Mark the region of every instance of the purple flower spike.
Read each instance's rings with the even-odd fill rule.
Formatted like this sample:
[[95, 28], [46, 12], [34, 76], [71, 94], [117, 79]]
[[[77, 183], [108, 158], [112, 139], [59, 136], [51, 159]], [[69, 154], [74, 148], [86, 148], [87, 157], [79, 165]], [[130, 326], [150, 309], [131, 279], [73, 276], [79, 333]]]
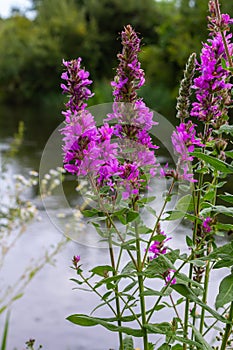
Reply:
[[[203, 45], [203, 48], [201, 54], [201, 62], [197, 69], [200, 73], [199, 77], [195, 78], [193, 88], [195, 89], [197, 102], [194, 102], [192, 106], [191, 115], [196, 117], [200, 120], [205, 122], [214, 123], [226, 113], [226, 105], [229, 98], [229, 92], [233, 85], [228, 82], [230, 76], [230, 72], [222, 68], [222, 59], [226, 60], [226, 64], [228, 64], [223, 41], [221, 33], [214, 33], [213, 38], [209, 39], [207, 43]], [[225, 36], [230, 56], [233, 54], [233, 45], [230, 41], [232, 35], [230, 34]]]
[[66, 71], [62, 73], [61, 78], [67, 82], [61, 84], [61, 88], [63, 89], [63, 93], [69, 94], [70, 99], [66, 105], [67, 109], [74, 112], [85, 109], [87, 105], [84, 101], [88, 99], [94, 95], [91, 92], [88, 87], [92, 82], [92, 80], [89, 80], [89, 72], [85, 71], [81, 66], [81, 57], [75, 60], [67, 61], [63, 60], [63, 64], [66, 68]]
[[144, 72], [141, 68], [140, 63], [138, 60], [138, 54], [140, 51], [140, 40], [135, 32], [130, 25], [127, 25], [121, 35], [123, 48], [122, 53], [118, 54], [118, 58], [120, 62], [117, 69], [117, 73], [114, 80], [111, 84], [114, 89], [113, 93], [115, 102], [132, 102], [137, 99], [137, 95], [136, 90], [140, 88], [144, 84], [145, 80], [144, 76]]

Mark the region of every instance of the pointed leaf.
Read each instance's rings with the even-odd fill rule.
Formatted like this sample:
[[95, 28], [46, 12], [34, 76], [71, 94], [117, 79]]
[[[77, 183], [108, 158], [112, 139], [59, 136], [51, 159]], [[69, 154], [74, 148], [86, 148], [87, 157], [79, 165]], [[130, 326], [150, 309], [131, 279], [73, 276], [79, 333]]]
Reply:
[[171, 345], [170, 345], [166, 343], [162, 344], [158, 349], [159, 350], [170, 350], [171, 349]]
[[139, 213], [136, 211], [131, 210], [133, 211], [128, 211], [126, 215], [126, 219], [127, 223], [134, 221], [137, 217], [138, 219]]
[[216, 298], [216, 304], [215, 302], [216, 308], [222, 307], [227, 304], [233, 301], [233, 274], [226, 276], [221, 282], [219, 288], [219, 292]]
[[226, 193], [223, 195], [219, 195], [218, 197], [226, 202], [233, 204], [233, 195], [231, 194]]
[[89, 271], [91, 272], [95, 275], [100, 275], [98, 276], [104, 277], [108, 276], [108, 272], [113, 271], [113, 268], [109, 265], [104, 265], [102, 266], [98, 266], [94, 268], [91, 270]]
[[195, 327], [191, 325], [192, 328], [196, 339], [200, 344], [202, 346], [198, 348], [200, 348], [204, 350], [213, 350], [213, 349], [205, 340], [201, 334]]
[[175, 284], [170, 287], [173, 289], [186, 298], [187, 298], [196, 303], [211, 314], [212, 315], [218, 320], [224, 323], [229, 323], [229, 321], [225, 318], [219, 314], [213, 309], [201, 301], [192, 291], [192, 290], [185, 285], [181, 284]]
[[135, 337], [142, 337], [144, 332], [140, 329], [135, 329], [127, 327], [120, 327], [113, 324], [101, 318], [93, 317], [87, 315], [79, 314], [75, 314], [68, 317], [67, 316], [67, 320], [75, 324], [82, 326], [89, 327], [93, 326], [100, 325], [109, 330], [113, 332], [120, 332], [124, 333], [128, 335], [131, 335]]
[[197, 158], [205, 161], [206, 163], [210, 165], [215, 169], [224, 173], [233, 173], [233, 166], [232, 166], [227, 163], [212, 156], [199, 152], [195, 151], [191, 153], [191, 155], [197, 157]]

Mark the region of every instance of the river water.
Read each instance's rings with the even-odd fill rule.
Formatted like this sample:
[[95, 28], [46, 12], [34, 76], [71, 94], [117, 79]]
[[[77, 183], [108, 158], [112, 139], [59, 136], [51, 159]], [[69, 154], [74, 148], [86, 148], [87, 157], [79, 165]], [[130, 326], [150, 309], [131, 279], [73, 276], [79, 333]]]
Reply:
[[[78, 239], [74, 241], [69, 241], [57, 255], [55, 265], [47, 264], [36, 275], [25, 289], [23, 297], [15, 301], [11, 309], [8, 343], [7, 350], [21, 350], [25, 348], [25, 342], [30, 338], [36, 339], [36, 345], [43, 344], [43, 349], [52, 350], [100, 350], [117, 349], [117, 336], [100, 327], [84, 328], [76, 326], [65, 320], [72, 313], [88, 313], [97, 305], [97, 300], [93, 294], [85, 292], [74, 290], [75, 285], [69, 278], [75, 278], [74, 272], [70, 267], [73, 255], [80, 255], [84, 266], [87, 271], [97, 264], [109, 264], [108, 250], [99, 247], [97, 242], [87, 238], [87, 233], [90, 229], [85, 226]], [[17, 131], [17, 125], [20, 120], [24, 120], [26, 129], [24, 140], [19, 152], [9, 166], [7, 176], [12, 180], [13, 174], [20, 173], [26, 175], [31, 170], [38, 170], [43, 151], [50, 136], [63, 120], [59, 114], [59, 110], [49, 109], [47, 111], [29, 108], [25, 108], [20, 110], [0, 107], [0, 150], [2, 159], [12, 139], [12, 135]], [[12, 285], [23, 272], [25, 267], [40, 259], [46, 250], [51, 249], [52, 245], [56, 245], [62, 237], [62, 230], [54, 222], [55, 213], [62, 209], [63, 203], [62, 198], [58, 195], [51, 199], [44, 208], [38, 192], [30, 192], [28, 195], [32, 201], [38, 205], [41, 220], [34, 222], [28, 226], [26, 231], [13, 247], [8, 255], [0, 272], [0, 288]], [[171, 229], [175, 234], [170, 242], [172, 247], [183, 248], [182, 235], [186, 234], [189, 228], [180, 225], [178, 230]], [[161, 195], [165, 185], [157, 178], [154, 191]], [[5, 313], [0, 316], [0, 336], [2, 332]], [[96, 315], [109, 316], [108, 312], [105, 308], [102, 315], [100, 311]], [[215, 288], [220, 276], [215, 276], [213, 288]], [[170, 321], [169, 313], [164, 317]], [[166, 151], [161, 157], [167, 157]]]

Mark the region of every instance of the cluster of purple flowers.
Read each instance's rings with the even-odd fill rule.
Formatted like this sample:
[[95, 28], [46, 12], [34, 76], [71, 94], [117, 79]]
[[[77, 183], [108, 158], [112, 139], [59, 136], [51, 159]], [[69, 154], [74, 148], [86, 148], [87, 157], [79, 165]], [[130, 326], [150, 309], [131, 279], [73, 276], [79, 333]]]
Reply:
[[[196, 91], [196, 96], [197, 102], [194, 102], [192, 106], [191, 115], [197, 117], [198, 119], [207, 123], [215, 124], [226, 112], [226, 106], [230, 100], [229, 91], [233, 85], [229, 82], [230, 72], [222, 67], [222, 60], [226, 61], [226, 65], [229, 65], [228, 58], [226, 54], [226, 49], [224, 45], [223, 34], [227, 45], [230, 57], [233, 53], [233, 45], [230, 41], [232, 34], [221, 33], [218, 31], [214, 30], [210, 33], [212, 37], [204, 45], [201, 54], [201, 61], [197, 69], [200, 74], [196, 79], [195, 77], [193, 87]], [[233, 21], [228, 15], [222, 14], [218, 25], [226, 29]], [[211, 19], [211, 24], [215, 23], [218, 19]]]
[[118, 53], [119, 64], [117, 69], [117, 73], [114, 80], [111, 84], [114, 88], [113, 94], [115, 102], [134, 102], [137, 98], [136, 90], [140, 88], [145, 82], [144, 72], [141, 68], [138, 59], [138, 54], [140, 51], [140, 40], [135, 32], [130, 25], [127, 25], [121, 35], [123, 48], [122, 53]]
[[207, 233], [211, 232], [212, 228], [211, 229], [212, 222], [212, 218], [210, 217], [206, 217], [203, 221], [202, 225], [203, 229], [204, 232]]
[[[154, 255], [150, 256], [150, 260], [158, 258], [159, 256], [167, 253], [167, 246], [164, 244], [172, 238], [166, 236], [166, 235], [163, 230], [162, 232], [160, 229], [160, 227], [158, 227], [158, 234], [164, 236], [164, 239], [159, 241], [157, 241], [155, 240], [151, 246], [149, 248], [149, 253], [151, 253]], [[171, 274], [175, 272], [175, 270], [169, 269], [162, 274], [162, 276], [165, 281], [166, 286], [169, 282], [171, 285], [176, 283], [176, 278], [172, 278]]]
[[166, 254], [167, 252], [167, 247], [164, 245], [165, 243], [166, 242], [172, 238], [167, 238], [165, 233], [163, 232], [165, 231], [161, 231], [159, 234], [165, 237], [164, 238], [162, 241], [157, 241], [155, 240], [151, 246], [150, 245], [149, 252], [153, 254], [150, 258], [153, 259], [157, 258], [158, 256], [162, 254]]
[[201, 139], [196, 138], [196, 133], [195, 126], [197, 125], [193, 124], [190, 120], [185, 124], [186, 123], [181, 123], [180, 125], [176, 127], [176, 131], [173, 132], [172, 137], [172, 142], [175, 152], [179, 155], [182, 162], [189, 161], [193, 161], [193, 157], [189, 154], [194, 151], [195, 145], [200, 147], [203, 146], [200, 140]]
[[66, 84], [61, 84], [61, 88], [63, 89], [63, 93], [67, 93], [70, 98], [66, 105], [68, 111], [64, 113], [68, 122], [70, 117], [72, 113], [80, 111], [86, 109], [87, 105], [84, 101], [89, 99], [93, 95], [88, 87], [92, 82], [92, 80], [89, 80], [89, 72], [88, 72], [81, 68], [81, 57], [76, 60], [67, 61], [63, 60], [63, 64], [66, 68], [66, 71], [62, 73], [61, 78], [66, 81]]
[[196, 133], [195, 126], [190, 120], [186, 123], [180, 123], [180, 125], [176, 127], [176, 130], [172, 134], [171, 138], [173, 146], [175, 152], [178, 156], [178, 160], [176, 170], [169, 170], [167, 163], [160, 171], [160, 175], [163, 177], [171, 177], [177, 180], [185, 180], [191, 182], [196, 182], [191, 171], [191, 163], [194, 158], [190, 153], [194, 151], [195, 145], [200, 147], [204, 146], [199, 138], [196, 137]]
[[[66, 70], [61, 76], [67, 83], [61, 85], [63, 92], [68, 94], [70, 99], [66, 105], [67, 109], [64, 113], [66, 124], [62, 131], [63, 137], [64, 166], [67, 171], [74, 174], [92, 177], [92, 182], [98, 188], [108, 185], [112, 196], [121, 188], [123, 199], [139, 195], [140, 188], [144, 185], [141, 175], [155, 176], [157, 165], [154, 150], [158, 147], [153, 144], [148, 132], [155, 123], [153, 119], [153, 114], [141, 99], [137, 98], [136, 90], [144, 84], [144, 73], [138, 60], [138, 53], [140, 49], [140, 40], [129, 24], [122, 33], [123, 52], [117, 56], [120, 62], [115, 79], [112, 83], [114, 100], [112, 113], [108, 115], [102, 127], [97, 128], [94, 117], [86, 108], [86, 101], [93, 95], [88, 86], [93, 82], [89, 79], [89, 74], [81, 65], [81, 58], [69, 62], [63, 61]], [[108, 122], [115, 120], [115, 125], [109, 125]]]

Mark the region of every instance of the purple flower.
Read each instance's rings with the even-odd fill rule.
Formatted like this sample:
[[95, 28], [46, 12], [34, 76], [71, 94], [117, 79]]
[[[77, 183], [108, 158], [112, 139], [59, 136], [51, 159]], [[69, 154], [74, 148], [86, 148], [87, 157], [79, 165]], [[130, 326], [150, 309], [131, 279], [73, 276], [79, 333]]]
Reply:
[[74, 267], [77, 269], [78, 268], [78, 264], [80, 260], [81, 259], [79, 255], [75, 256], [73, 256], [72, 262]]
[[211, 232], [211, 225], [212, 221], [211, 217], [206, 217], [203, 222], [202, 224], [204, 232], [207, 233]]
[[89, 99], [93, 95], [88, 87], [92, 82], [92, 80], [89, 80], [89, 72], [88, 72], [81, 68], [81, 57], [75, 60], [67, 61], [63, 60], [63, 64], [66, 68], [66, 71], [62, 73], [61, 78], [67, 82], [60, 85], [63, 90], [63, 93], [68, 93], [70, 98], [66, 106], [69, 111], [73, 112], [85, 109], [87, 105], [84, 101]]
[[197, 139], [196, 136], [195, 124], [194, 124], [190, 121], [189, 120], [187, 124], [183, 123], [180, 124], [173, 133], [171, 139], [172, 137], [172, 143], [175, 151], [179, 156], [181, 159], [181, 161], [193, 161], [193, 157], [189, 153], [194, 151], [194, 149], [195, 145], [200, 147], [203, 146], [201, 143], [200, 139]]
[[156, 259], [159, 255], [164, 254], [166, 254], [167, 250], [167, 247], [163, 244], [171, 239], [172, 238], [167, 238], [166, 233], [165, 235], [164, 231], [161, 231], [159, 234], [164, 236], [164, 239], [161, 241], [154, 241], [152, 245], [149, 248], [149, 252], [154, 254], [149, 258], [151, 259]]
[[176, 278], [172, 278], [171, 275], [171, 273], [177, 272], [176, 271], [172, 269], [169, 269], [163, 274], [163, 278], [165, 279], [165, 285], [174, 285], [176, 282]]
[[144, 84], [145, 80], [144, 76], [144, 72], [141, 68], [140, 63], [138, 60], [138, 54], [140, 51], [140, 40], [130, 25], [127, 25], [124, 29], [121, 34], [123, 48], [122, 53], [118, 54], [119, 64], [117, 69], [117, 73], [114, 80], [111, 84], [114, 89], [113, 93], [115, 102], [132, 102], [137, 99], [137, 95], [136, 90], [140, 88]]
[[[226, 113], [226, 103], [229, 98], [229, 91], [233, 85], [228, 82], [230, 76], [230, 72], [222, 68], [222, 59], [226, 60], [226, 64], [228, 64], [223, 41], [221, 33], [214, 33], [213, 38], [209, 39], [207, 43], [203, 45], [203, 48], [201, 54], [201, 63], [199, 64], [197, 69], [200, 73], [199, 77], [195, 78], [193, 87], [196, 91], [196, 96], [197, 102], [192, 103], [192, 109], [190, 114], [197, 117], [200, 120], [207, 122], [215, 122]], [[230, 42], [232, 35], [230, 34], [225, 36], [230, 55], [233, 55], [233, 46]]]
[[153, 114], [141, 99], [137, 98], [136, 90], [144, 84], [144, 73], [138, 60], [138, 54], [140, 50], [140, 40], [131, 27], [127, 26], [122, 33], [123, 52], [117, 56], [120, 62], [115, 79], [113, 83], [115, 100], [113, 107], [113, 113], [109, 115], [106, 121], [115, 119], [117, 124], [110, 126], [107, 122], [101, 127], [97, 128], [94, 118], [90, 112], [86, 110], [86, 101], [93, 95], [88, 87], [92, 82], [89, 78], [89, 73], [81, 67], [81, 58], [70, 61], [62, 61], [67, 70], [61, 75], [65, 83], [61, 85], [63, 92], [69, 94], [69, 100], [66, 105], [67, 109], [64, 113], [66, 125], [61, 131], [64, 136], [63, 140], [64, 166], [67, 171], [77, 175], [92, 177], [92, 184], [100, 190], [104, 185], [110, 187], [106, 195], [115, 196], [120, 191], [124, 200], [139, 195], [140, 190], [146, 181], [142, 180], [142, 176], [155, 176], [157, 165], [154, 150], [158, 148], [152, 141], [148, 131], [156, 124], [153, 120]]

